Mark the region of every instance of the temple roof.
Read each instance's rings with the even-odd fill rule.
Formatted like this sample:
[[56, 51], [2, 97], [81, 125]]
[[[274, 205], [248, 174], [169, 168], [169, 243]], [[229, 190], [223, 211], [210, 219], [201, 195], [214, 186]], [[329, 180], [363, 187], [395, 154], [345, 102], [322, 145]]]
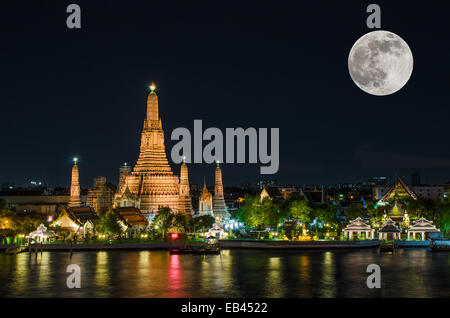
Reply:
[[123, 208], [119, 208], [115, 209], [116, 214], [124, 221], [130, 226], [143, 225], [148, 225], [148, 221], [145, 217], [140, 211], [140, 209], [133, 207], [121, 207]]
[[270, 198], [283, 198], [283, 196], [279, 188], [278, 187], [274, 187], [266, 185], [263, 190], [262, 192], [264, 192], [265, 191]]
[[415, 221], [413, 225], [411, 225], [408, 229], [408, 231], [415, 232], [440, 232], [440, 230], [435, 227], [432, 223], [434, 222], [430, 221], [429, 221], [422, 217], [419, 220]]
[[361, 217], [359, 217], [349, 223], [346, 228], [342, 229], [345, 231], [367, 231], [372, 230], [370, 225], [365, 222]]
[[399, 228], [396, 225], [394, 221], [390, 218], [388, 218], [384, 223], [382, 227], [382, 228], [379, 229], [378, 232], [385, 233], [399, 233], [401, 232]]
[[87, 206], [83, 206], [81, 207], [72, 207], [68, 208], [68, 212], [71, 214], [78, 220], [83, 224], [88, 221], [93, 221], [97, 219], [98, 219], [98, 215], [97, 215], [92, 207]]
[[390, 200], [390, 199], [394, 199], [395, 195], [398, 199], [408, 198], [411, 198], [415, 200], [417, 200], [417, 196], [411, 188], [399, 177], [398, 176], [392, 188], [377, 202], [386, 202]]
[[396, 198], [394, 201], [394, 204], [389, 213], [389, 216], [396, 217], [402, 216], [405, 214], [402, 212], [402, 208], [400, 207], [398, 202]]
[[201, 200], [208, 200], [212, 198], [212, 196], [210, 192], [208, 190], [206, 185], [206, 181], [204, 181], [204, 184], [201, 197]]
[[85, 223], [89, 221], [93, 222], [99, 218], [92, 207], [88, 206], [82, 206], [78, 207], [71, 207], [63, 208], [62, 212], [60, 213], [58, 217], [50, 226], [52, 226], [57, 223], [58, 220], [65, 215], [67, 215], [73, 222], [79, 226], [81, 226], [85, 224]]

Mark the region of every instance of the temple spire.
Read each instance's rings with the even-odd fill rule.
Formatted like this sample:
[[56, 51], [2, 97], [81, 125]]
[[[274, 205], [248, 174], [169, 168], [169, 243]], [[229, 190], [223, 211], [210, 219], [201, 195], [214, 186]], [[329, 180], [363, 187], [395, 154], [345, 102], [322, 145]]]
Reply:
[[188, 170], [187, 166], [185, 162], [185, 157], [183, 157], [183, 162], [181, 166], [180, 175], [179, 198], [179, 204], [178, 208], [179, 212], [187, 214], [193, 214], [192, 204], [191, 203], [190, 190], [188, 174]]
[[204, 175], [204, 180], [203, 193], [205, 193], [209, 190], [207, 190], [206, 182], [206, 178]]
[[215, 218], [216, 216], [216, 221], [220, 222], [225, 220], [229, 218], [229, 214], [227, 208], [225, 204], [223, 188], [222, 174], [220, 166], [217, 160], [217, 166], [215, 172], [215, 183], [214, 190], [213, 207], [213, 211]]
[[73, 162], [74, 160], [74, 165], [72, 169], [71, 181], [70, 194], [69, 207], [81, 206], [80, 186], [79, 181], [79, 170], [77, 164], [78, 159], [74, 157]]
[[159, 121], [159, 113], [158, 98], [156, 92], [155, 94], [156, 87], [154, 83], [152, 81], [152, 85], [150, 87], [150, 91], [151, 91], [148, 96], [147, 103], [147, 121]]

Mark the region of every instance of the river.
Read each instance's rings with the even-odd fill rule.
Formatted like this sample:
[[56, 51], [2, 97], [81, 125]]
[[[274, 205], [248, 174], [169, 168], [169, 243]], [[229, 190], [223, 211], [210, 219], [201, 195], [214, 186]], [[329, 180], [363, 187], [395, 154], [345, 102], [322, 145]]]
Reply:
[[[450, 252], [433, 253], [426, 249], [399, 249], [394, 255], [388, 254], [379, 255], [377, 249], [371, 249], [320, 251], [293, 250], [287, 251], [235, 249], [237, 250], [222, 250], [221, 255], [171, 255], [166, 251], [94, 251], [74, 252], [72, 258], [65, 252], [48, 252], [38, 253], [37, 257], [24, 253], [13, 255], [0, 254], [0, 297], [450, 297]], [[369, 289], [365, 283], [369, 274], [366, 270], [369, 264], [378, 264], [381, 268], [381, 289]], [[69, 289], [66, 284], [67, 277], [71, 274], [66, 271], [68, 264], [78, 264], [81, 270], [81, 288]]]

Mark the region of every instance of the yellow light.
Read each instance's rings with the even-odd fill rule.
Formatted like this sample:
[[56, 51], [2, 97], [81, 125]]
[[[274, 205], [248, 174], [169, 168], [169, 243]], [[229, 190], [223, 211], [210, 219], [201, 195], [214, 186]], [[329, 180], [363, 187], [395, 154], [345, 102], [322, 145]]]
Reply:
[[73, 159], [74, 163], [77, 163], [78, 159], [79, 158], [75, 157]]
[[153, 81], [150, 87], [151, 92], [154, 92], [156, 88], [155, 83], [154, 85]]

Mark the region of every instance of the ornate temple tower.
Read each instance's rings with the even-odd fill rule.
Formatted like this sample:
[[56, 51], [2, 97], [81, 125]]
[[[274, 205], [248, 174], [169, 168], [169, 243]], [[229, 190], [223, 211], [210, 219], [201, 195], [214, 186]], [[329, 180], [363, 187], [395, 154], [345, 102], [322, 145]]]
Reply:
[[178, 209], [178, 211], [183, 213], [192, 215], [193, 214], [193, 210], [191, 201], [189, 183], [188, 174], [188, 170], [184, 157], [180, 172], [179, 200]]
[[72, 169], [72, 171], [70, 193], [69, 207], [76, 207], [81, 206], [80, 183], [79, 185], [79, 170], [77, 164], [77, 158], [74, 158], [74, 165]]
[[130, 166], [128, 166], [126, 162], [119, 168], [119, 181], [117, 189], [119, 191], [123, 186], [125, 182], [126, 177], [131, 174], [131, 170]]
[[224, 197], [222, 177], [222, 173], [219, 164], [218, 160], [217, 162], [217, 166], [215, 172], [215, 184], [214, 188], [213, 209], [214, 215], [217, 221], [221, 221], [229, 219], [229, 214], [226, 207]]
[[169, 207], [174, 211], [178, 211], [179, 191], [178, 177], [174, 175], [168, 162], [165, 150], [164, 137], [161, 120], [159, 116], [158, 102], [158, 98], [155, 92], [156, 86], [152, 83], [147, 100], [147, 115], [144, 121], [143, 130], [141, 136], [141, 142], [139, 158], [130, 175], [126, 177], [126, 181], [121, 187], [116, 195], [117, 197], [121, 197], [127, 186], [132, 195], [136, 196], [140, 201], [140, 208], [142, 213], [147, 216], [155, 214], [160, 207]]
[[213, 216], [213, 211], [212, 196], [208, 190], [206, 185], [206, 181], [205, 179], [202, 194], [199, 200], [199, 209], [198, 214], [199, 216], [208, 215]]

